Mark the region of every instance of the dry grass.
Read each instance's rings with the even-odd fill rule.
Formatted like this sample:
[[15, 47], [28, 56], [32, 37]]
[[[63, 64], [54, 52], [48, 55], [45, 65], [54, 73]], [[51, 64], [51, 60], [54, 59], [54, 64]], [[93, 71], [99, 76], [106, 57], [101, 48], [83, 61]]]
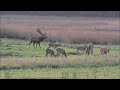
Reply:
[[52, 68], [61, 68], [59, 67], [63, 68], [76, 67], [96, 67], [111, 66], [116, 66], [120, 65], [120, 56], [118, 55], [111, 55], [105, 56], [107, 55], [103, 56], [99, 55], [97, 57], [97, 55], [95, 56], [84, 56], [68, 57], [67, 59], [65, 58], [60, 58], [62, 57], [56, 58], [47, 58], [37, 57], [33, 57], [29, 58], [29, 57], [24, 58], [20, 58], [19, 56], [19, 58], [13, 57], [8, 58], [6, 57], [7, 58], [2, 58], [1, 61], [0, 68], [4, 70], [5, 69], [13, 69], [28, 68], [43, 68], [47, 67]]
[[20, 58], [16, 57], [9, 57], [1, 58], [0, 63], [0, 70], [1, 68], [0, 74], [1, 72], [0, 77], [2, 79], [30, 79], [34, 78], [39, 79], [119, 79], [120, 77], [120, 69], [119, 71], [120, 63], [120, 57], [118, 54], [114, 55], [110, 55], [110, 54], [106, 56], [97, 55], [85, 56], [68, 57], [67, 59], [63, 58], [52, 58], [34, 57], [24, 57]]

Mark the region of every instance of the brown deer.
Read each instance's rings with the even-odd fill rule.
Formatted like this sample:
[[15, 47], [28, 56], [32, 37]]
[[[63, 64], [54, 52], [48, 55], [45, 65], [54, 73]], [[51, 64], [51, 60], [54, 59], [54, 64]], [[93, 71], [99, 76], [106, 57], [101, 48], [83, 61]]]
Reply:
[[47, 45], [50, 47], [53, 47], [54, 48], [54, 52], [56, 48], [62, 45], [60, 44], [51, 43]]
[[109, 53], [110, 48], [100, 48], [101, 54], [102, 55], [106, 54], [106, 56], [108, 52]]
[[65, 50], [61, 48], [57, 48], [56, 51], [57, 51], [57, 55], [56, 53], [57, 57], [60, 53], [62, 54], [62, 58], [63, 58], [63, 54], [67, 59], [67, 56]]
[[89, 43], [91, 44], [88, 44], [86, 50], [86, 54], [89, 54], [87, 55], [92, 54], [93, 54], [93, 50], [94, 46], [93, 43]]
[[48, 57], [48, 54], [52, 55], [51, 56], [51, 57], [55, 57], [57, 55], [55, 55], [53, 50], [49, 48], [46, 49], [46, 53], [45, 57]]
[[46, 33], [44, 34], [39, 30], [41, 29], [37, 29], [36, 33], [37, 32], [42, 36], [40, 37], [33, 37], [31, 38], [31, 42], [29, 43], [29, 47], [30, 49], [30, 44], [33, 43], [33, 47], [35, 48], [35, 46], [34, 46], [36, 43], [36, 48], [38, 43], [40, 48], [41, 48], [40, 45], [40, 43], [46, 39], [47, 39]]
[[84, 46], [78, 46], [76, 47], [77, 51], [76, 51], [79, 55], [79, 51], [82, 51], [84, 54], [85, 49], [86, 50], [87, 47], [84, 43]]

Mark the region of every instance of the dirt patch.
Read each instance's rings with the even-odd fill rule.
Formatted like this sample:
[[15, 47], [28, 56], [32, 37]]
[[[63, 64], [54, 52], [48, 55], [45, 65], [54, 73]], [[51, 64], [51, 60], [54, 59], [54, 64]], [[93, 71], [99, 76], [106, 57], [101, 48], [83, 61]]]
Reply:
[[12, 53], [0, 53], [0, 57], [5, 57], [12, 56], [13, 58], [13, 56], [17, 57], [21, 57], [21, 55]]
[[79, 55], [75, 52], [70, 52], [66, 54], [73, 55]]

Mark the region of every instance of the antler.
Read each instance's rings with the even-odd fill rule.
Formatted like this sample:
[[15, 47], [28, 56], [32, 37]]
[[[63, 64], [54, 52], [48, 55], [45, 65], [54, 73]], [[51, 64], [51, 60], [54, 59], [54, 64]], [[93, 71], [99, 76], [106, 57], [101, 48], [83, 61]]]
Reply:
[[39, 30], [41, 29], [37, 29], [37, 31], [35, 31], [44, 36], [46, 35], [46, 33], [44, 34]]

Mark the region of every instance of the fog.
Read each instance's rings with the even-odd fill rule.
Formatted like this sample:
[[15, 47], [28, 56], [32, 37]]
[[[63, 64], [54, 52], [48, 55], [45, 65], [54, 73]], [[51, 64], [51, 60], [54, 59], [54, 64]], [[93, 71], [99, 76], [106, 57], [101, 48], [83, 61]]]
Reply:
[[80, 17], [78, 16], [82, 17], [80, 16], [93, 17], [119, 17], [120, 16], [120, 12], [118, 11], [0, 11], [0, 14], [3, 15], [31, 15], [46, 16], [67, 16], [71, 17], [72, 15], [72, 17], [74, 16], [77, 17], [75, 16]]

